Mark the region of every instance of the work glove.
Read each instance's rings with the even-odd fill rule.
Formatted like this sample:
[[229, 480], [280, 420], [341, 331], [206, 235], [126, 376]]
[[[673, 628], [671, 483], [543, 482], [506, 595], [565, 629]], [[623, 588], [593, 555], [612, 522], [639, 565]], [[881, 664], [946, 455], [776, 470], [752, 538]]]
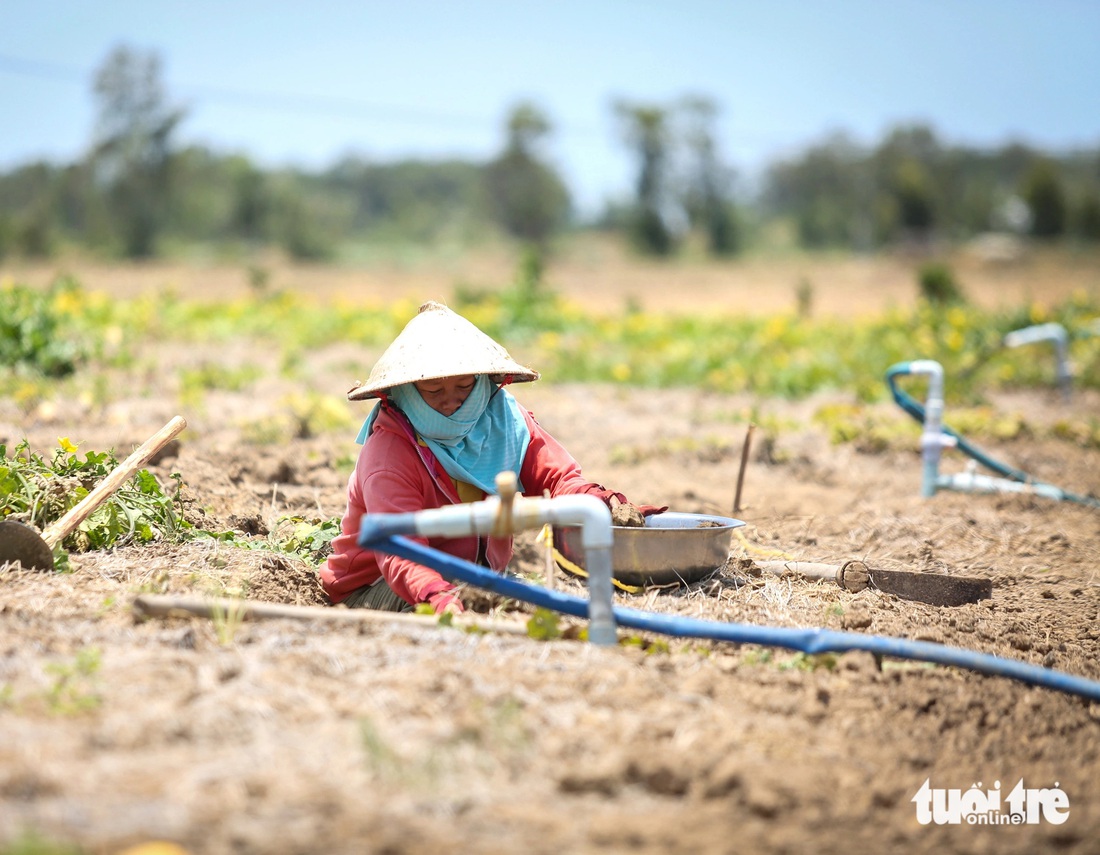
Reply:
[[641, 510], [633, 504], [628, 502], [621, 502], [613, 498], [610, 506], [612, 523], [614, 526], [627, 527], [645, 527], [645, 517]]
[[613, 526], [634, 527], [645, 527], [645, 517], [666, 511], [669, 506], [637, 505], [619, 498], [615, 493], [608, 498], [608, 505], [611, 512]]
[[452, 613], [453, 614], [460, 614], [464, 612], [464, 607], [461, 601], [456, 594], [454, 589], [444, 589], [429, 596], [428, 601], [436, 614]]

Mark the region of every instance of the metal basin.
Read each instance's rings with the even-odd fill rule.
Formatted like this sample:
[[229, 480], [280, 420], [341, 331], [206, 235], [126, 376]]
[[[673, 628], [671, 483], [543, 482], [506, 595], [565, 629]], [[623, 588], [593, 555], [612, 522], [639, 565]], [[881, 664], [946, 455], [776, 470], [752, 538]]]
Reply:
[[[722, 516], [671, 512], [647, 516], [645, 528], [613, 526], [612, 570], [614, 577], [627, 585], [659, 585], [692, 583], [707, 576], [723, 566], [729, 557], [733, 530], [744, 525], [744, 521]], [[585, 556], [579, 527], [563, 527], [555, 530], [555, 544], [564, 557], [573, 563], [584, 567]]]

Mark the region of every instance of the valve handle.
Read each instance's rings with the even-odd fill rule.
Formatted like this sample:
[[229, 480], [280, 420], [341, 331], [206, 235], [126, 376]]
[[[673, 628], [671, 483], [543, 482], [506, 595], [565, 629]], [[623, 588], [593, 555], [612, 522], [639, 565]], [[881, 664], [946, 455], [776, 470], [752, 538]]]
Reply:
[[496, 474], [495, 483], [499, 499], [499, 509], [491, 531], [492, 536], [508, 536], [514, 533], [513, 526], [513, 506], [517, 491], [517, 478], [515, 473], [506, 470]]

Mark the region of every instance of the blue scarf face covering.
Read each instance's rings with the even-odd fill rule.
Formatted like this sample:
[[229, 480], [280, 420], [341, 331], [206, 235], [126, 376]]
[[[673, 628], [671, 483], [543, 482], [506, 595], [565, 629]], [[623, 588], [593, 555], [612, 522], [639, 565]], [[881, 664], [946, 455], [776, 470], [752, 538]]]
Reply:
[[[500, 471], [513, 471], [518, 477], [530, 440], [530, 432], [518, 402], [505, 389], [495, 389], [486, 375], [477, 375], [473, 389], [460, 408], [449, 417], [435, 410], [424, 401], [413, 383], [392, 387], [389, 397], [405, 414], [418, 434], [452, 478], [474, 485], [487, 494], [496, 494], [495, 478]], [[376, 406], [364, 423], [357, 440], [361, 444], [367, 440], [381, 406]]]

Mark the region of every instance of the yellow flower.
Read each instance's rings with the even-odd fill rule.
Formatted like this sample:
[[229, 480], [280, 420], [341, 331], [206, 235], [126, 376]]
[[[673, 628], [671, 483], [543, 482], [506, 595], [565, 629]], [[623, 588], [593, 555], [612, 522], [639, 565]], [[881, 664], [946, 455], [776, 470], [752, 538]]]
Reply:
[[554, 331], [548, 331], [540, 334], [538, 342], [539, 346], [549, 351], [556, 351], [560, 345], [561, 335]]
[[958, 331], [966, 327], [968, 317], [966, 311], [961, 307], [956, 306], [949, 309], [947, 316], [949, 324]]
[[84, 302], [82, 292], [65, 290], [58, 293], [53, 297], [53, 307], [60, 314], [76, 315], [79, 314]]
[[788, 326], [788, 320], [785, 316], [775, 315], [768, 319], [763, 330], [763, 339], [769, 343], [781, 340], [787, 332]]
[[58, 444], [62, 451], [69, 453], [74, 453], [78, 450], [78, 446], [73, 444], [68, 437], [58, 437]]
[[612, 367], [611, 372], [613, 379], [618, 382], [624, 382], [630, 379], [631, 375], [631, 368], [629, 364], [620, 362]]

